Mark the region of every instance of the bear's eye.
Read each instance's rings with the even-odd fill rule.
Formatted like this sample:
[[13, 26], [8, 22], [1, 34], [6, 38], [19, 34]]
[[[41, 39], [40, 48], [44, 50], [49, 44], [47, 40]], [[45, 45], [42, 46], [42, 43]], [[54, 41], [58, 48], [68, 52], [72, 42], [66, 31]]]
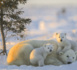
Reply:
[[74, 60], [74, 57], [73, 58]]
[[49, 50], [49, 47], [48, 48]]
[[67, 57], [69, 58], [68, 54]]

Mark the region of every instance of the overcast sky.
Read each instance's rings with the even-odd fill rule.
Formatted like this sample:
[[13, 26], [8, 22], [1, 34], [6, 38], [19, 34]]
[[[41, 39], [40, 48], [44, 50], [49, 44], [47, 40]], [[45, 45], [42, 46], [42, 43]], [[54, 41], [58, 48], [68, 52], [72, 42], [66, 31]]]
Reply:
[[33, 5], [77, 5], [77, 0], [27, 0], [27, 4], [32, 6]]

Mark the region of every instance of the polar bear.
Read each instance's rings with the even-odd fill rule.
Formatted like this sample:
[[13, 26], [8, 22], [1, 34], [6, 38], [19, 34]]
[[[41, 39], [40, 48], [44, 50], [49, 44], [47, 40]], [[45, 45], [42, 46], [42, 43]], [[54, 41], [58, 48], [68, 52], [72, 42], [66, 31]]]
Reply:
[[30, 54], [30, 60], [31, 64], [40, 66], [44, 66], [45, 64], [44, 65], [44, 60], [45, 60], [47, 55], [51, 53], [53, 50], [54, 49], [52, 44], [48, 43], [43, 46], [42, 47], [33, 49], [31, 53]]
[[58, 43], [59, 49], [58, 47], [58, 52], [65, 52], [70, 49], [72, 48], [76, 53], [77, 51], [77, 43], [75, 41], [69, 40], [66, 38], [66, 33], [56, 33], [56, 38]]
[[54, 50], [53, 51], [55, 54], [58, 47], [57, 42], [54, 40], [25, 40], [27, 41], [23, 41], [17, 44], [10, 49], [7, 57], [7, 64], [12, 65], [19, 65], [17, 66], [22, 65], [30, 65], [31, 64], [29, 58], [31, 52], [34, 48], [38, 48], [42, 46], [47, 43], [50, 43], [54, 45]]
[[76, 56], [75, 52], [71, 49], [68, 50], [64, 53], [59, 53], [58, 57], [59, 55], [58, 59], [59, 57], [59, 61], [60, 60], [65, 64], [71, 64], [71, 63], [76, 61]]
[[49, 64], [48, 65], [52, 63], [52, 65], [56, 65], [57, 66], [65, 64], [70, 64], [76, 61], [76, 56], [75, 52], [71, 49], [68, 50], [64, 53], [59, 53], [58, 55], [56, 54], [53, 58], [53, 53], [47, 56], [47, 58], [45, 60], [45, 64]]
[[[47, 55], [46, 59], [45, 60], [45, 65], [61, 65], [64, 63], [60, 60], [63, 60], [63, 58], [59, 60], [58, 58], [59, 56], [55, 53], [57, 53], [58, 45], [56, 41], [54, 40], [25, 40], [27, 41], [23, 41], [17, 44], [10, 49], [7, 57], [7, 64], [10, 65], [19, 65], [17, 66], [24, 65], [31, 65], [29, 57], [30, 57], [30, 54], [33, 49], [38, 48], [42, 46], [47, 43], [53, 44], [54, 46], [54, 48], [51, 54]], [[71, 53], [71, 52], [70, 51], [70, 53]]]

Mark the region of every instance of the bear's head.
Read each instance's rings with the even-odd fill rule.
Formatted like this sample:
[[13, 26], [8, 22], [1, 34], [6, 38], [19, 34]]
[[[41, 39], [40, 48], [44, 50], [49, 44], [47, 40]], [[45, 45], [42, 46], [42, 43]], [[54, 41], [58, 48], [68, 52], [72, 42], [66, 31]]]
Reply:
[[52, 44], [48, 43], [44, 45], [43, 46], [46, 52], [51, 53], [52, 52], [54, 48]]
[[66, 40], [66, 33], [56, 33], [56, 38], [58, 42], [64, 42], [62, 41]]
[[65, 64], [70, 64], [75, 61], [76, 61], [76, 56], [75, 52], [71, 49], [70, 49], [64, 53], [59, 53], [59, 56], [58, 56], [61, 61]]

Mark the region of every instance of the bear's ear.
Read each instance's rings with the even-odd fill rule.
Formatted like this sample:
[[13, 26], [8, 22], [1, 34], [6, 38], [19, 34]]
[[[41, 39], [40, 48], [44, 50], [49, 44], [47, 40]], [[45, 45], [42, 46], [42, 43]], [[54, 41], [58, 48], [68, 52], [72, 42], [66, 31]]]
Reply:
[[58, 35], [58, 33], [55, 34]]
[[77, 56], [77, 51], [75, 53]]
[[46, 44], [44, 44], [43, 47], [46, 47]]
[[64, 33], [65, 35], [66, 37], [66, 33]]
[[63, 55], [63, 52], [59, 52], [59, 55]]
[[54, 44], [51, 45], [54, 46]]
[[55, 33], [55, 34], [57, 38], [58, 33]]

